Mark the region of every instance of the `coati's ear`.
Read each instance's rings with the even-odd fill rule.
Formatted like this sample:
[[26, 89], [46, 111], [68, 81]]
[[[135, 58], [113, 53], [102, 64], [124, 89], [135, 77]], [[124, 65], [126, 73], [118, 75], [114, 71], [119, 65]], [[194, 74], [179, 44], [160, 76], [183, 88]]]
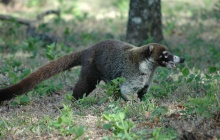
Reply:
[[148, 48], [150, 53], [153, 51], [154, 46], [152, 45], [151, 44]]
[[152, 55], [154, 47], [151, 43], [150, 45], [148, 45], [142, 46], [141, 53], [143, 53], [143, 56], [148, 57], [150, 57]]

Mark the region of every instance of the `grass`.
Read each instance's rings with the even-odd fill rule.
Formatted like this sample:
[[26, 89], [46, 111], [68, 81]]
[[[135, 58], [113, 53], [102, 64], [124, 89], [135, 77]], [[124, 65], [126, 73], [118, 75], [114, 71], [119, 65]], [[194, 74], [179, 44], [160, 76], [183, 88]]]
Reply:
[[[220, 98], [219, 76], [220, 56], [219, 49], [220, 45], [219, 10], [220, 10], [219, 1], [201, 0], [197, 2], [185, 0], [187, 1], [162, 1], [163, 27], [164, 36], [168, 47], [174, 54], [180, 55], [186, 57], [186, 63], [183, 65], [178, 65], [176, 69], [171, 69], [159, 68], [156, 72], [152, 86], [144, 101], [135, 103], [125, 102], [120, 99], [116, 100], [112, 94], [117, 93], [117, 80], [115, 80], [115, 85], [103, 84], [98, 85], [96, 90], [89, 96], [82, 99], [72, 103], [71, 88], [78, 79], [80, 67], [73, 68], [71, 71], [64, 72], [42, 83], [26, 95], [20, 96], [10, 101], [5, 102], [0, 107], [0, 139], [94, 139], [177, 139], [190, 136], [199, 139], [208, 139], [209, 137], [220, 138], [219, 132], [220, 126], [219, 122]], [[34, 1], [21, 4], [15, 4], [13, 8], [0, 6], [2, 13], [8, 13], [17, 17], [32, 18], [45, 9], [56, 8], [61, 10], [61, 17], [49, 16], [38, 25], [38, 32], [45, 32], [58, 38], [60, 43], [47, 45], [37, 38], [32, 38], [26, 35], [26, 27], [15, 23], [0, 21], [0, 87], [5, 87], [17, 82], [40, 66], [51, 60], [64, 55], [70, 52], [84, 49], [101, 40], [108, 39], [115, 39], [124, 40], [126, 28], [128, 5], [128, 1], [112, 1], [106, 2], [98, 0], [94, 1], [79, 0], [62, 2], [58, 0], [52, 1], [48, 0], [44, 3]], [[64, 45], [63, 42], [70, 44], [71, 47]]]

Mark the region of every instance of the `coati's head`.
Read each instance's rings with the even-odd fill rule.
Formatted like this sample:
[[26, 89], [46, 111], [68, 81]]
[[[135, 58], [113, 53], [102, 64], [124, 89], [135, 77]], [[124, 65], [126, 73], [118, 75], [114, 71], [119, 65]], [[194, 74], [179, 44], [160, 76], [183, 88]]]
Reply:
[[154, 62], [159, 66], [170, 68], [175, 68], [177, 63], [182, 63], [186, 60], [184, 58], [174, 55], [168, 51], [167, 47], [163, 45], [155, 43], [154, 43], [147, 45], [148, 47], [148, 54], [150, 55], [150, 59]]

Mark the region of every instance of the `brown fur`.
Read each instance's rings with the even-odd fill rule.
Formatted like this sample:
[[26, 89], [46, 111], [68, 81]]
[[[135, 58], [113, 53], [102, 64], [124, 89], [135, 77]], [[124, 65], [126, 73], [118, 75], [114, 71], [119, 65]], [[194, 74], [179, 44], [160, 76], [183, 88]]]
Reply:
[[[154, 46], [154, 48], [151, 53], [148, 45], [141, 47], [136, 47], [132, 45], [127, 43], [114, 40], [107, 40], [98, 43], [91, 47], [82, 51], [74, 53], [71, 53], [62, 57], [52, 61], [45, 65], [41, 67], [31, 74], [19, 82], [13, 85], [3, 89], [0, 89], [0, 101], [9, 100], [15, 96], [20, 95], [26, 93], [32, 89], [41, 82], [61, 72], [69, 69], [75, 66], [82, 65], [80, 76], [78, 81], [74, 87], [73, 92], [74, 99], [78, 99], [82, 98], [85, 92], [87, 96], [96, 86], [100, 80], [104, 80], [105, 82], [109, 82], [113, 79], [119, 77], [123, 77], [128, 78], [134, 74], [132, 73], [139, 73], [138, 67], [140, 62], [153, 56], [156, 61], [159, 56], [161, 52], [168, 49], [164, 46], [159, 44], [150, 44]], [[141, 91], [147, 92], [144, 88], [149, 87], [146, 85]], [[155, 68], [160, 64], [155, 62]]]

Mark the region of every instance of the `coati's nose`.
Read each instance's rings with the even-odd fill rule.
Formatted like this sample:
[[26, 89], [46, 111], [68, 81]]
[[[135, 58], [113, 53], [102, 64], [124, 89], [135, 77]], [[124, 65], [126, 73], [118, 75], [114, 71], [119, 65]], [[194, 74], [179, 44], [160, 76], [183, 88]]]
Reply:
[[180, 58], [180, 63], [183, 63], [185, 60], [185, 58]]

